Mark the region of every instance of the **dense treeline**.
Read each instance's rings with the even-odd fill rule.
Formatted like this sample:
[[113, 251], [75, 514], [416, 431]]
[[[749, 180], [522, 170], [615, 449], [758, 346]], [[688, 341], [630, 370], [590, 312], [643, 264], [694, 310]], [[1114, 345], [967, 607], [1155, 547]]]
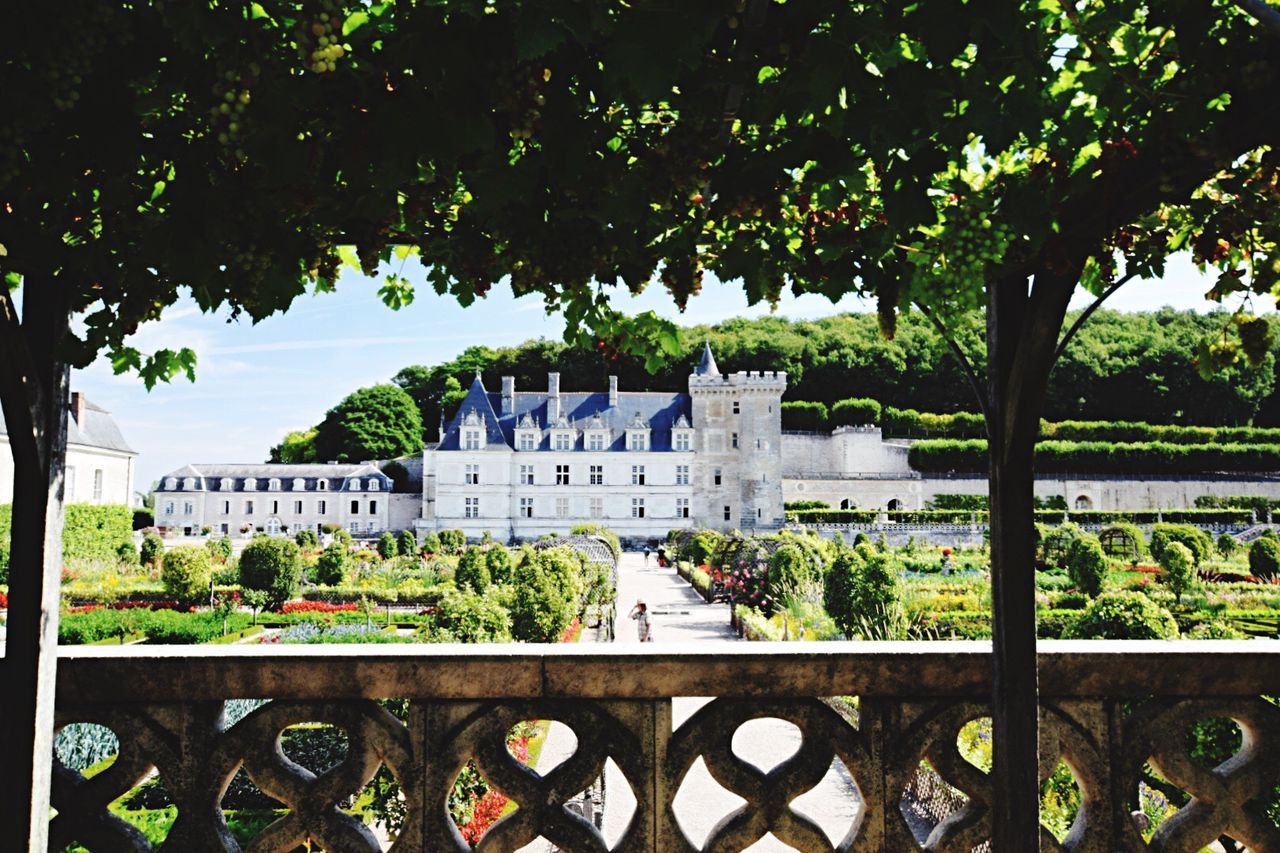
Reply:
[[[1215, 427], [1121, 421], [1055, 421], [1041, 420], [1040, 439], [1079, 442], [1098, 441], [1121, 442], [1162, 442], [1180, 444], [1240, 443], [1249, 444], [1280, 444], [1280, 427]], [[943, 414], [891, 408], [885, 409], [879, 422], [886, 436], [898, 437], [976, 439], [985, 437], [985, 425], [981, 414], [966, 412]]]
[[[1280, 444], [1221, 444], [1189, 445], [1166, 442], [1089, 442], [1041, 441], [1036, 446], [1036, 469], [1038, 473], [1177, 474], [1191, 474], [1217, 472], [1245, 472], [1250, 473], [1280, 471]], [[980, 439], [927, 439], [913, 443], [908, 457], [911, 467], [921, 472], [985, 471], [988, 463], [986, 440]]]
[[[923, 317], [911, 312], [900, 320], [892, 342], [880, 337], [875, 314], [847, 314], [809, 321], [791, 321], [781, 317], [735, 320], [685, 330], [685, 357], [656, 374], [648, 374], [640, 360], [623, 355], [616, 358], [542, 339], [509, 348], [472, 347], [446, 363], [405, 367], [392, 379], [419, 403], [425, 427], [432, 436], [441, 416], [441, 403], [449, 414], [478, 368], [488, 388], [498, 390], [501, 375], [515, 375], [518, 389], [544, 390], [548, 371], [560, 371], [563, 390], [604, 389], [609, 374], [619, 375], [623, 390], [668, 390], [684, 388], [705, 339], [711, 342], [721, 370], [785, 370], [788, 375], [787, 400], [820, 402], [827, 406], [851, 397], [870, 398], [888, 406], [934, 412], [968, 411], [975, 408], [973, 393], [945, 343]], [[1192, 364], [1197, 341], [1224, 322], [1223, 316], [1166, 310], [1130, 314], [1100, 310], [1083, 326], [1055, 370], [1046, 401], [1045, 418], [1240, 425], [1251, 422], [1280, 425], [1280, 401], [1271, 399], [1276, 384], [1274, 356], [1258, 372], [1238, 365], [1205, 382]], [[960, 344], [978, 364], [985, 358], [980, 327], [957, 328]]]

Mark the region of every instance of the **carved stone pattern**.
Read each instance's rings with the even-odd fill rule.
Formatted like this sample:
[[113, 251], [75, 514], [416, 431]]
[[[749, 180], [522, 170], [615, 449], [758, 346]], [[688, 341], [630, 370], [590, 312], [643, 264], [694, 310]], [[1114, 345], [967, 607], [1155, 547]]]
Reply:
[[[990, 779], [961, 756], [956, 739], [965, 723], [988, 714], [985, 704], [948, 700], [928, 702], [865, 697], [855, 725], [819, 699], [756, 700], [719, 698], [705, 705], [674, 731], [669, 700], [522, 700], [478, 702], [422, 701], [411, 703], [408, 725], [371, 700], [270, 702], [228, 727], [221, 702], [59, 708], [57, 726], [86, 721], [113, 729], [122, 745], [114, 764], [90, 780], [55, 761], [51, 850], [76, 841], [95, 851], [149, 851], [145, 836], [108, 812], [108, 805], [158, 772], [179, 813], [164, 848], [187, 851], [239, 851], [219, 808], [227, 786], [241, 766], [261, 789], [290, 810], [251, 841], [251, 851], [291, 850], [308, 839], [329, 851], [375, 851], [379, 847], [369, 828], [340, 809], [385, 765], [403, 787], [408, 817], [394, 850], [469, 850], [447, 811], [447, 794], [467, 761], [521, 807], [494, 825], [480, 844], [480, 850], [513, 850], [542, 836], [566, 851], [609, 850], [599, 830], [565, 805], [615, 762], [637, 796], [636, 811], [614, 850], [740, 850], [769, 833], [801, 851], [967, 851], [984, 848], [989, 832]], [[1040, 774], [1046, 779], [1063, 760], [1081, 789], [1082, 807], [1064, 843], [1042, 832], [1042, 849], [1089, 853], [1118, 850], [1196, 851], [1225, 834], [1257, 850], [1280, 850], [1280, 836], [1258, 806], [1280, 775], [1280, 709], [1258, 698], [1223, 700], [1161, 699], [1130, 707], [1110, 699], [1079, 699], [1042, 704]], [[700, 848], [679, 827], [671, 806], [689, 770], [700, 757], [715, 781], [746, 802], [718, 823]], [[792, 808], [791, 802], [820, 783], [836, 758], [848, 768], [863, 802], [854, 825], [833, 847], [818, 825]], [[506, 748], [507, 733], [518, 721], [558, 719], [578, 738], [575, 753], [544, 776], [515, 761]], [[733, 734], [744, 722], [765, 718], [785, 719], [803, 733], [799, 751], [766, 773], [732, 751]], [[308, 721], [341, 727], [349, 739], [345, 759], [319, 775], [291, 761], [279, 746], [283, 729]], [[968, 800], [938, 821], [921, 844], [902, 813], [903, 793], [917, 791], [922, 760]], [[1145, 762], [1193, 798], [1145, 844], [1130, 814], [1136, 808], [1138, 784]], [[1203, 769], [1188, 756], [1186, 732], [1195, 721], [1217, 717], [1234, 718], [1245, 736], [1241, 752], [1217, 768]]]

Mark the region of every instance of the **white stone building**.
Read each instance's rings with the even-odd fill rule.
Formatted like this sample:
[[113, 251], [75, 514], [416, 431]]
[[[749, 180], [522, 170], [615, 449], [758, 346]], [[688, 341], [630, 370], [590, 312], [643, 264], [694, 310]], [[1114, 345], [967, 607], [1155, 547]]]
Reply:
[[[136, 452], [128, 445], [110, 413], [90, 402], [78, 391], [71, 394], [66, 455], [64, 503], [117, 504], [132, 505], [133, 497]], [[6, 503], [12, 500], [14, 471], [12, 455], [4, 419], [0, 417], [0, 503]]]
[[164, 531], [188, 536], [200, 534], [207, 527], [213, 534], [250, 535], [258, 531], [273, 534], [295, 533], [305, 528], [319, 532], [327, 524], [336, 524], [356, 535], [366, 536], [390, 529], [392, 480], [372, 463], [350, 464], [306, 464], [188, 465], [163, 477], [155, 493], [155, 524]]
[[620, 392], [613, 376], [607, 392], [561, 392], [558, 373], [549, 373], [546, 391], [516, 391], [513, 377], [504, 377], [501, 393], [488, 392], [478, 375], [438, 443], [424, 451], [423, 529], [460, 528], [473, 537], [488, 531], [498, 538], [530, 539], [547, 532], [564, 532], [576, 522], [599, 522], [626, 538], [658, 538], [672, 528], [703, 526], [721, 529], [775, 528], [783, 523], [780, 406], [786, 383], [785, 373], [720, 373], [708, 345], [685, 394], [674, 392]]

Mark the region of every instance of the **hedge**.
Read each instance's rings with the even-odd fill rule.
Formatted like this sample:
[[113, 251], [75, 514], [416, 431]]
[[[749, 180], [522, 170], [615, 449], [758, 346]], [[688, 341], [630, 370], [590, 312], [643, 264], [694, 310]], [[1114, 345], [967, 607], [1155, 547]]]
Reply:
[[986, 438], [985, 421], [981, 414], [965, 412], [950, 414], [923, 413], [913, 409], [899, 409], [892, 407], [885, 407], [881, 415], [880, 424], [885, 435], [904, 436], [946, 436], [954, 438]]
[[783, 430], [804, 431], [823, 431], [829, 429], [829, 417], [826, 405], [820, 402], [794, 401], [781, 403], [781, 422]]
[[[98, 561], [113, 563], [119, 560], [119, 549], [126, 544], [133, 548], [133, 511], [125, 505], [68, 504], [65, 508], [63, 535], [63, 558], [67, 561], [75, 560]], [[7, 580], [9, 560], [12, 516], [12, 504], [2, 504], [0, 508], [0, 582]]]
[[[1183, 445], [1166, 442], [1129, 443], [1042, 441], [1036, 445], [1036, 470], [1041, 473], [1105, 472], [1109, 474], [1188, 474], [1195, 473], [1280, 471], [1280, 444], [1251, 445], [1239, 444], [1205, 445]], [[985, 471], [988, 465], [987, 442], [983, 439], [926, 439], [914, 443], [909, 450], [909, 463], [913, 469], [924, 472]]]
[[872, 398], [847, 398], [836, 402], [830, 408], [830, 425], [834, 427], [843, 426], [854, 426], [875, 425], [880, 423], [882, 412], [881, 404]]
[[1269, 510], [1280, 514], [1280, 499], [1249, 495], [1227, 496], [1214, 496], [1202, 495], [1195, 498], [1194, 503], [1197, 508], [1211, 509], [1224, 508], [1239, 509], [1256, 512], [1259, 519], [1264, 519]]
[[[1105, 524], [1125, 523], [1143, 525], [1161, 523], [1186, 523], [1200, 525], [1241, 525], [1251, 523], [1251, 511], [1238, 509], [1109, 510], [1071, 510], [1039, 509], [1034, 512], [1037, 522], [1060, 523], [1065, 515], [1069, 521], [1080, 524]], [[802, 524], [874, 524], [882, 515], [888, 522], [914, 524], [968, 524], [975, 520], [980, 524], [987, 524], [988, 512], [981, 510], [957, 510], [951, 509], [878, 511], [874, 510], [801, 509], [786, 511], [786, 521]]]

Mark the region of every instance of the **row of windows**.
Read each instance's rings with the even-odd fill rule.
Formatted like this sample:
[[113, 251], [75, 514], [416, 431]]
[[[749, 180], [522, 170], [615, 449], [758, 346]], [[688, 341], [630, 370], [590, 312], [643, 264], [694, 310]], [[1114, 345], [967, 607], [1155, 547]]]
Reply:
[[[558, 518], [569, 518], [573, 516], [571, 499], [567, 497], [555, 497], [552, 507], [554, 516]], [[586, 501], [586, 515], [591, 518], [605, 518], [605, 505], [603, 497], [588, 497]], [[478, 518], [480, 514], [480, 499], [476, 497], [464, 498], [464, 518]], [[645, 498], [631, 498], [630, 518], [645, 518], [648, 505]], [[690, 518], [690, 498], [675, 498], [673, 518]], [[521, 498], [519, 502], [518, 517], [531, 518], [535, 517], [535, 498]]]
[[[243, 506], [243, 515], [255, 515], [255, 500], [245, 500]], [[183, 515], [195, 515], [195, 501], [183, 501]], [[304, 515], [304, 501], [296, 500], [292, 502], [293, 515]], [[164, 505], [163, 515], [170, 516], [175, 514], [176, 505], [174, 501], [167, 501]], [[326, 515], [328, 501], [321, 500], [316, 502], [316, 515]], [[232, 502], [224, 499], [221, 503], [221, 515], [231, 515]], [[280, 513], [281, 502], [277, 500], [269, 501], [271, 508], [269, 514], [275, 515]], [[350, 514], [360, 514], [360, 500], [350, 500]], [[369, 500], [367, 513], [372, 515], [377, 513], [378, 502], [374, 500]]]
[[[380, 481], [376, 478], [370, 478], [366, 481], [359, 478], [353, 478], [346, 482], [347, 491], [380, 491]], [[234, 478], [219, 478], [218, 491], [234, 491]], [[243, 480], [243, 491], [258, 491], [258, 481], [255, 477]], [[182, 488], [189, 491], [197, 489], [197, 478], [187, 477], [182, 480]], [[281, 491], [282, 481], [276, 478], [272, 478], [267, 481], [267, 491]], [[306, 491], [306, 481], [302, 478], [293, 478], [292, 483], [292, 491]], [[165, 491], [177, 490], [178, 478], [166, 478]], [[316, 482], [316, 491], [329, 491], [329, 480], [321, 479]], [[97, 471], [95, 475], [100, 475], [102, 471]]]
[[[554, 474], [554, 485], [570, 485], [583, 482], [572, 473], [572, 466], [565, 464], [556, 464]], [[586, 485], [605, 485], [604, 465], [587, 465]], [[465, 464], [464, 473], [464, 484], [469, 485], [479, 485], [481, 481], [480, 464]], [[537, 480], [534, 465], [519, 465], [519, 485], [537, 485]], [[632, 465], [630, 472], [630, 485], [646, 485], [646, 465]], [[689, 485], [690, 481], [689, 465], [676, 465], [674, 485]], [[720, 485], [720, 469], [715, 469], [715, 484]]]
[[[65, 493], [67, 502], [74, 502], [76, 493], [76, 467], [66, 467], [65, 472]], [[92, 498], [92, 502], [99, 502], [103, 499], [104, 477], [104, 469], [94, 469]]]
[[[290, 524], [282, 523], [279, 519], [271, 518], [266, 521], [263, 527], [264, 532], [273, 535], [279, 535], [285, 533], [297, 533], [308, 526], [297, 522]], [[363, 532], [374, 533], [379, 530], [378, 522], [369, 521], [362, 526], [362, 522], [352, 520], [348, 525], [348, 530], [353, 534], [359, 534]], [[218, 527], [218, 532], [224, 535], [231, 534], [230, 524], [223, 522]], [[195, 528], [190, 526], [184, 526], [183, 530], [186, 535], [191, 535], [195, 532]], [[315, 524], [316, 533], [323, 533], [323, 523]]]
[[[532, 431], [517, 431], [516, 446], [519, 451], [536, 451], [541, 442], [541, 433]], [[612, 442], [612, 437], [600, 432], [587, 432], [584, 441], [584, 449], [591, 451], [604, 451]], [[484, 434], [482, 430], [474, 429], [465, 429], [460, 443], [462, 450], [480, 450], [484, 445]], [[626, 449], [633, 451], [647, 451], [650, 447], [649, 437], [644, 431], [628, 432], [626, 439]], [[552, 439], [552, 448], [558, 451], [572, 451], [576, 443], [576, 435], [568, 433], [555, 433]], [[691, 447], [691, 437], [689, 432], [675, 432], [673, 436], [673, 449], [677, 451], [689, 451]]]

